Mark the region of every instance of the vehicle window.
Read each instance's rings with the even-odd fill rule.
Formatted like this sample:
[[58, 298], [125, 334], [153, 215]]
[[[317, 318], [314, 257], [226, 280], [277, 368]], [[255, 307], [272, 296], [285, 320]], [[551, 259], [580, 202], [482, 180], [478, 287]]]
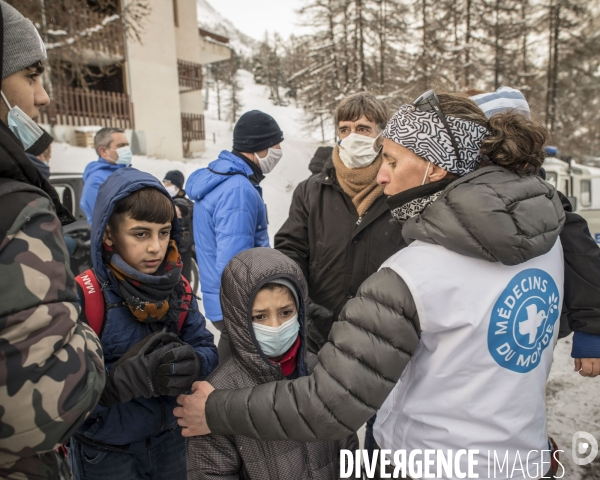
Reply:
[[580, 185], [580, 201], [582, 207], [591, 207], [591, 180], [581, 180]]
[[546, 172], [546, 181], [556, 188], [558, 179], [557, 178], [557, 174], [553, 172]]
[[54, 184], [53, 186], [58, 194], [62, 204], [74, 215], [74, 193], [71, 187], [67, 185]]
[[567, 179], [564, 181], [564, 185], [562, 189], [559, 188], [560, 191], [566, 196], [570, 196], [569, 187], [569, 180]]

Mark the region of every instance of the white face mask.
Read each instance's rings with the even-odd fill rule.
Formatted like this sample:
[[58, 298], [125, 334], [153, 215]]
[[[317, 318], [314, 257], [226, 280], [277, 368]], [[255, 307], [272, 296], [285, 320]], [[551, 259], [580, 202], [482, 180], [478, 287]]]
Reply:
[[263, 174], [267, 174], [271, 172], [275, 167], [282, 157], [283, 153], [281, 148], [269, 148], [267, 154], [264, 158], [260, 158], [256, 152], [255, 156], [259, 162], [260, 167]]
[[120, 147], [115, 150], [118, 156], [118, 158], [116, 162], [117, 165], [121, 165], [130, 166], [132, 161], [132, 152], [130, 147], [128, 146], [123, 146], [125, 147]]
[[358, 168], [363, 168], [373, 163], [378, 154], [374, 151], [374, 144], [377, 139], [354, 133], [352, 133], [338, 143], [339, 147], [339, 155], [341, 160], [347, 168], [353, 169]]
[[179, 191], [179, 188], [174, 185], [171, 185], [164, 187], [172, 198], [176, 196]]
[[297, 339], [299, 328], [298, 316], [297, 314], [278, 327], [271, 327], [255, 323], [252, 324], [257, 342], [259, 343], [261, 349], [266, 356], [270, 358], [282, 355], [288, 351]]
[[8, 126], [15, 136], [20, 140], [23, 145], [25, 150], [28, 150], [44, 133], [42, 129], [26, 114], [16, 105], [11, 107], [2, 91], [0, 93], [9, 110], [8, 113]]

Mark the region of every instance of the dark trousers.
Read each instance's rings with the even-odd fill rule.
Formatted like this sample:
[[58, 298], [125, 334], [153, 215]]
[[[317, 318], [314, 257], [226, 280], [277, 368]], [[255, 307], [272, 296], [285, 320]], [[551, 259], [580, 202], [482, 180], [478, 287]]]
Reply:
[[223, 321], [216, 321], [212, 324], [220, 331], [220, 339], [217, 347], [218, 349], [219, 363], [221, 363], [232, 355], [230, 345], [229, 338], [226, 330]]
[[118, 447], [102, 446], [88, 442], [83, 442], [72, 436], [70, 441], [69, 462], [75, 480], [186, 480], [186, 440], [181, 434], [181, 428], [167, 432], [157, 437], [149, 437], [146, 442], [138, 442], [122, 449]]

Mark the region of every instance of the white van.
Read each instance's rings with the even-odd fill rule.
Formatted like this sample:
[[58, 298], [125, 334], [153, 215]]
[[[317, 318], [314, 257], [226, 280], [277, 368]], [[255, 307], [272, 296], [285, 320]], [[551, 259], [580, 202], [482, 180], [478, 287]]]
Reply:
[[569, 164], [555, 157], [547, 157], [544, 162], [543, 167], [546, 173], [546, 180], [553, 185], [562, 193], [570, 199], [576, 213], [585, 218], [588, 223], [590, 232], [596, 243], [600, 244], [600, 168], [578, 164], [573, 161]]

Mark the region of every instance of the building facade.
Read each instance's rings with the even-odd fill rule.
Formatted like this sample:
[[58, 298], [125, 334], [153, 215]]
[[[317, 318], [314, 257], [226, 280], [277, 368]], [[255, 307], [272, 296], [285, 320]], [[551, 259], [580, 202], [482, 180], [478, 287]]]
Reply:
[[[147, 0], [135, 34], [126, 29], [124, 19], [135, 6], [136, 0], [115, 0], [112, 9], [99, 10], [94, 0], [76, 2], [65, 0], [46, 2], [41, 17], [32, 19], [37, 25], [47, 45], [51, 70], [47, 76], [47, 88], [52, 100], [50, 107], [42, 114], [41, 122], [51, 129], [57, 140], [75, 144], [89, 141], [96, 129], [107, 126], [123, 128], [130, 138], [134, 153], [175, 160], [191, 157], [204, 150], [203, 65], [229, 59], [231, 54], [227, 39], [198, 29], [196, 0]], [[37, 14], [22, 8], [24, 15]], [[19, 9], [20, 2], [11, 2]]]

